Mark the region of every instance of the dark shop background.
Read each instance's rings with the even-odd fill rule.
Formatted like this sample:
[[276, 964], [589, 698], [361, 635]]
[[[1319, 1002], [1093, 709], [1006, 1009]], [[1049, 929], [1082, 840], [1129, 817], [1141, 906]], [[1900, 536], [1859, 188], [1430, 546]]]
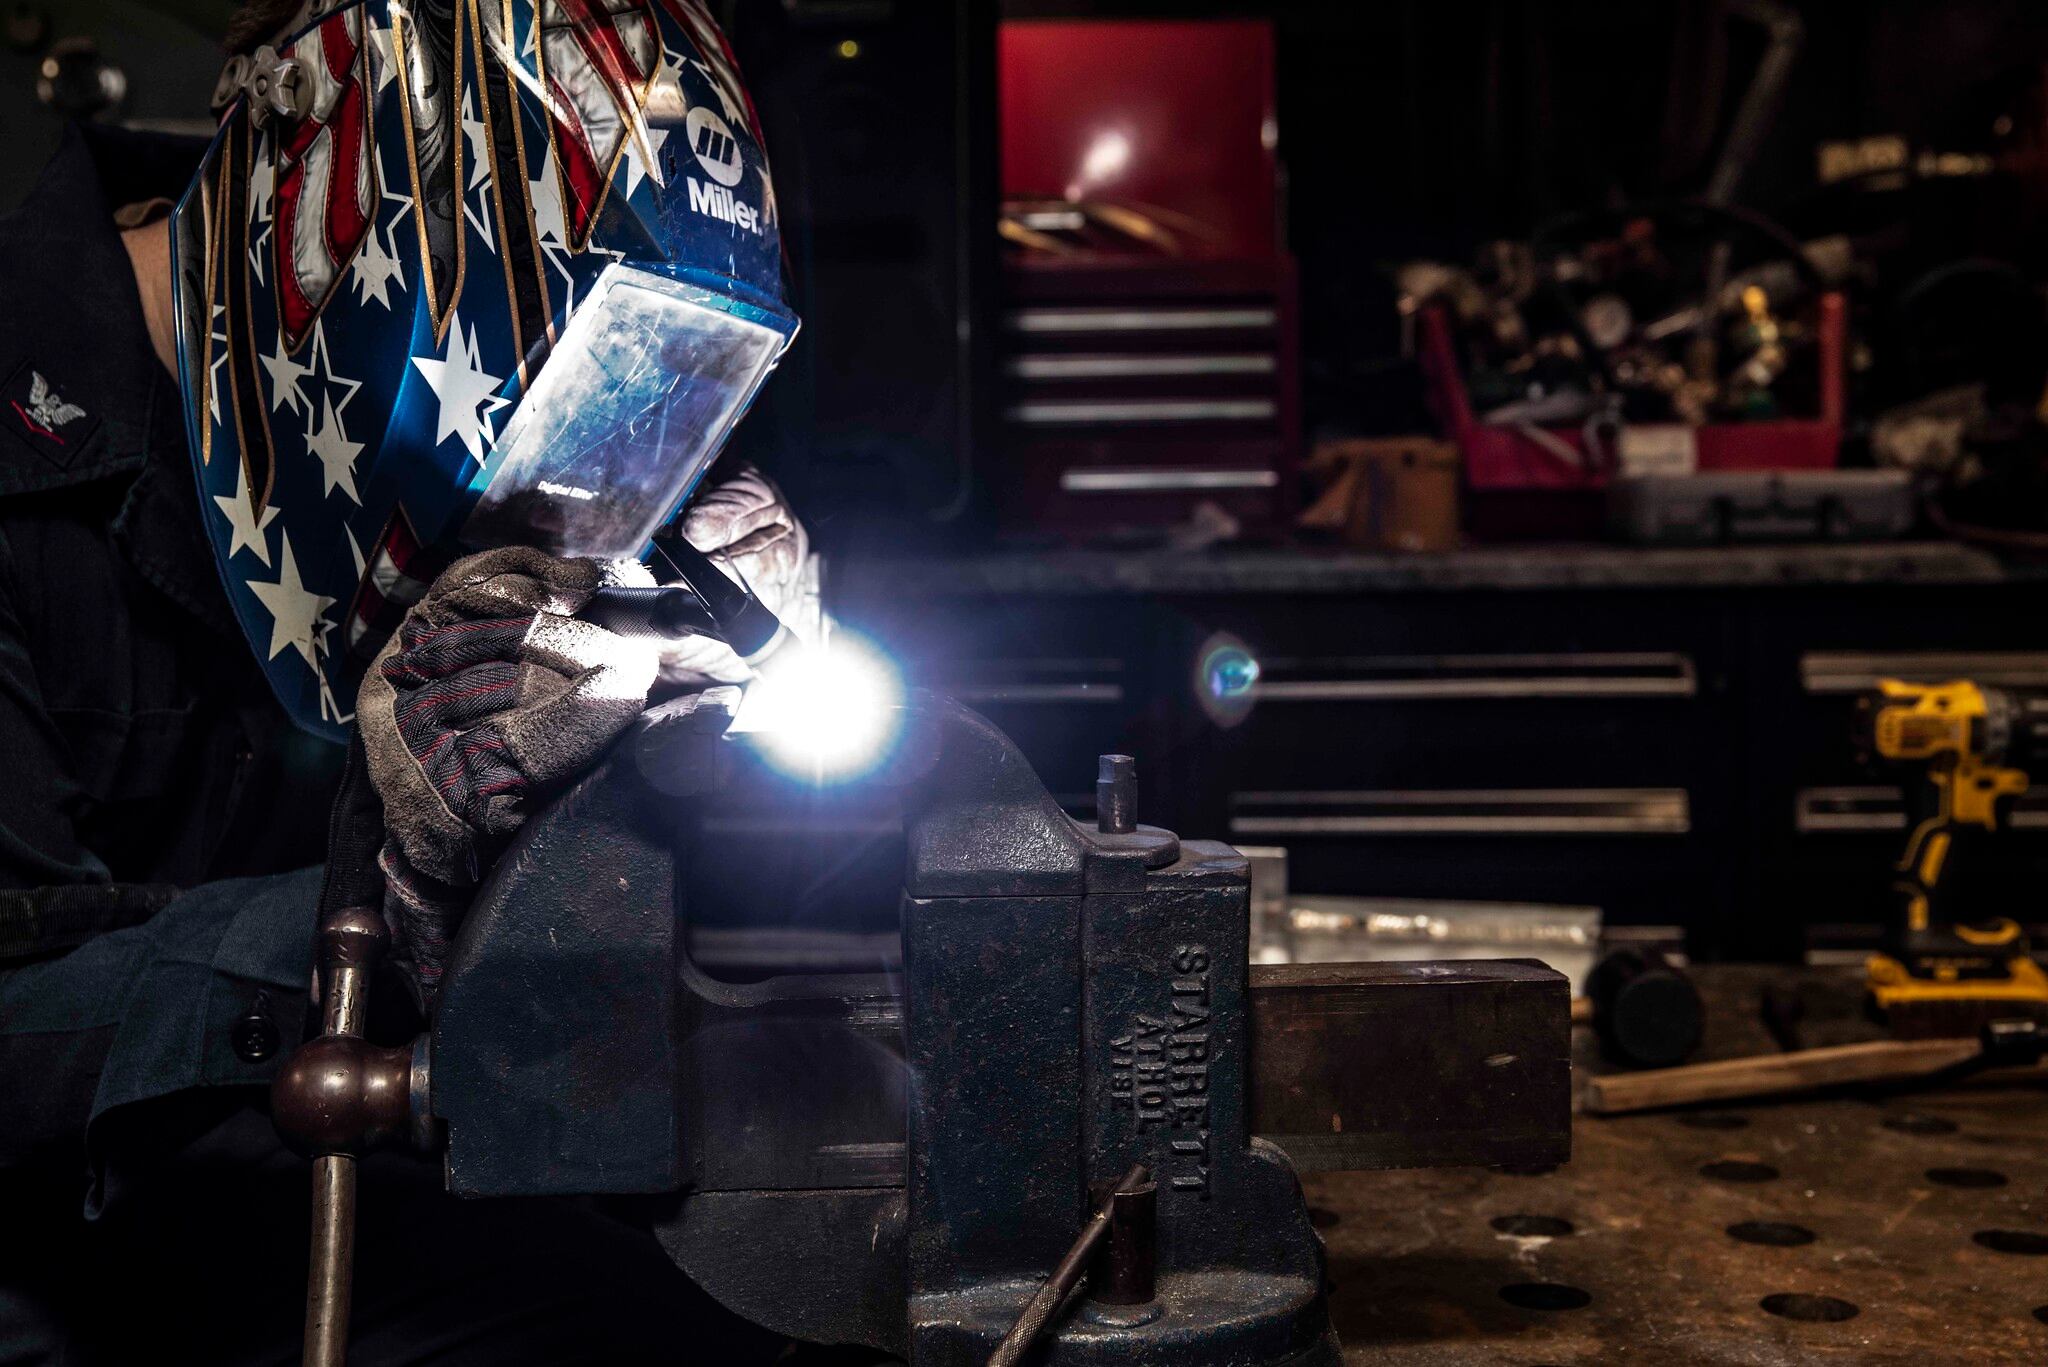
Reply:
[[[1877, 936], [1904, 817], [1900, 776], [1857, 752], [1855, 702], [1883, 677], [2048, 686], [2040, 557], [2048, 542], [2041, 389], [2048, 370], [2048, 9], [2022, 1], [1834, 3], [1007, 4], [745, 1], [717, 6], [750, 77], [773, 152], [801, 338], [736, 443], [783, 480], [824, 548], [835, 610], [888, 644], [914, 679], [952, 690], [1012, 733], [1061, 800], [1086, 811], [1097, 752], [1137, 752], [1146, 807], [1161, 824], [1286, 852], [1289, 886], [1306, 894], [1583, 908], [1713, 958], [1852, 953]], [[8, 4], [0, 87], [0, 197], [19, 199], [68, 116], [203, 135], [226, 4]], [[2021, 798], [2012, 829], [1954, 876], [1994, 901], [2048, 871], [2048, 804]], [[1087, 143], [1091, 127], [1174, 137]]]

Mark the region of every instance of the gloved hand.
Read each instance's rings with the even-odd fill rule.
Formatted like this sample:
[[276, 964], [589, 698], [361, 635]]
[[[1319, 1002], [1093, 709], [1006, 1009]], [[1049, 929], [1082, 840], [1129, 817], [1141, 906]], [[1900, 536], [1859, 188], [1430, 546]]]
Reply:
[[[811, 637], [818, 613], [816, 584], [806, 534], [775, 484], [753, 466], [743, 465], [729, 478], [702, 490], [684, 511], [680, 528], [686, 540], [751, 590], [796, 636]], [[752, 673], [729, 646], [698, 636], [663, 649], [660, 675], [665, 682], [690, 687], [742, 682]]]
[[357, 714], [371, 780], [383, 802], [386, 837], [380, 856], [397, 959], [407, 967], [425, 1005], [438, 988], [449, 944], [476, 888], [505, 844], [550, 789], [582, 774], [642, 709], [655, 674], [654, 649], [572, 617], [604, 579], [608, 568], [594, 561], [560, 559], [530, 548], [509, 547], [464, 558], [448, 568], [410, 612], [367, 673], [359, 693]]

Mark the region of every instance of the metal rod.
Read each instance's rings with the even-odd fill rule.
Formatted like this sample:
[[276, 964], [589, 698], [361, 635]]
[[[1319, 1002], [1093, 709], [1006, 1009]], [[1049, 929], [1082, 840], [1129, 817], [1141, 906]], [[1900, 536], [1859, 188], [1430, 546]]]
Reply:
[[344, 1367], [351, 1303], [357, 1161], [352, 1155], [330, 1154], [314, 1159], [311, 1247], [303, 1355], [304, 1367]]
[[[331, 1151], [315, 1155], [303, 1367], [344, 1367], [352, 1291], [352, 1269], [355, 1232], [357, 1165], [352, 1153]], [[365, 1029], [370, 978], [389, 938], [381, 913], [374, 908], [348, 907], [324, 917], [319, 938], [322, 997], [323, 1039], [361, 1039]]]
[[1015, 1367], [1076, 1289], [1090, 1259], [1108, 1229], [1117, 1194], [1134, 1191], [1150, 1180], [1150, 1169], [1144, 1164], [1134, 1165], [1092, 1215], [1051, 1276], [1038, 1289], [989, 1359], [986, 1367]]

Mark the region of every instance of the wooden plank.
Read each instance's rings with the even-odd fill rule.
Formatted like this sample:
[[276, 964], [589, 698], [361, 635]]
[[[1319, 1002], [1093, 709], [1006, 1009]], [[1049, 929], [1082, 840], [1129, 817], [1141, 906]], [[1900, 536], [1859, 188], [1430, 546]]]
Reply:
[[1570, 992], [1567, 978], [1535, 960], [1467, 961], [1253, 966], [1251, 979], [1252, 1131], [1282, 1147], [1300, 1171], [1454, 1166], [1546, 1167], [1567, 1160], [1570, 1146]]

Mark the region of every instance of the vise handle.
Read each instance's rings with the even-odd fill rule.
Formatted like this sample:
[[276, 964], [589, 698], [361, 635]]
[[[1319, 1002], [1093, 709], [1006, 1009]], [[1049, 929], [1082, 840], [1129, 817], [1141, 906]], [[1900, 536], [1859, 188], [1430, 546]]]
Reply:
[[1078, 1287], [1094, 1253], [1109, 1230], [1119, 1197], [1137, 1192], [1150, 1181], [1150, 1169], [1144, 1164], [1134, 1165], [1101, 1202], [1059, 1264], [1026, 1305], [1017, 1320], [988, 1360], [987, 1367], [1015, 1367]]

